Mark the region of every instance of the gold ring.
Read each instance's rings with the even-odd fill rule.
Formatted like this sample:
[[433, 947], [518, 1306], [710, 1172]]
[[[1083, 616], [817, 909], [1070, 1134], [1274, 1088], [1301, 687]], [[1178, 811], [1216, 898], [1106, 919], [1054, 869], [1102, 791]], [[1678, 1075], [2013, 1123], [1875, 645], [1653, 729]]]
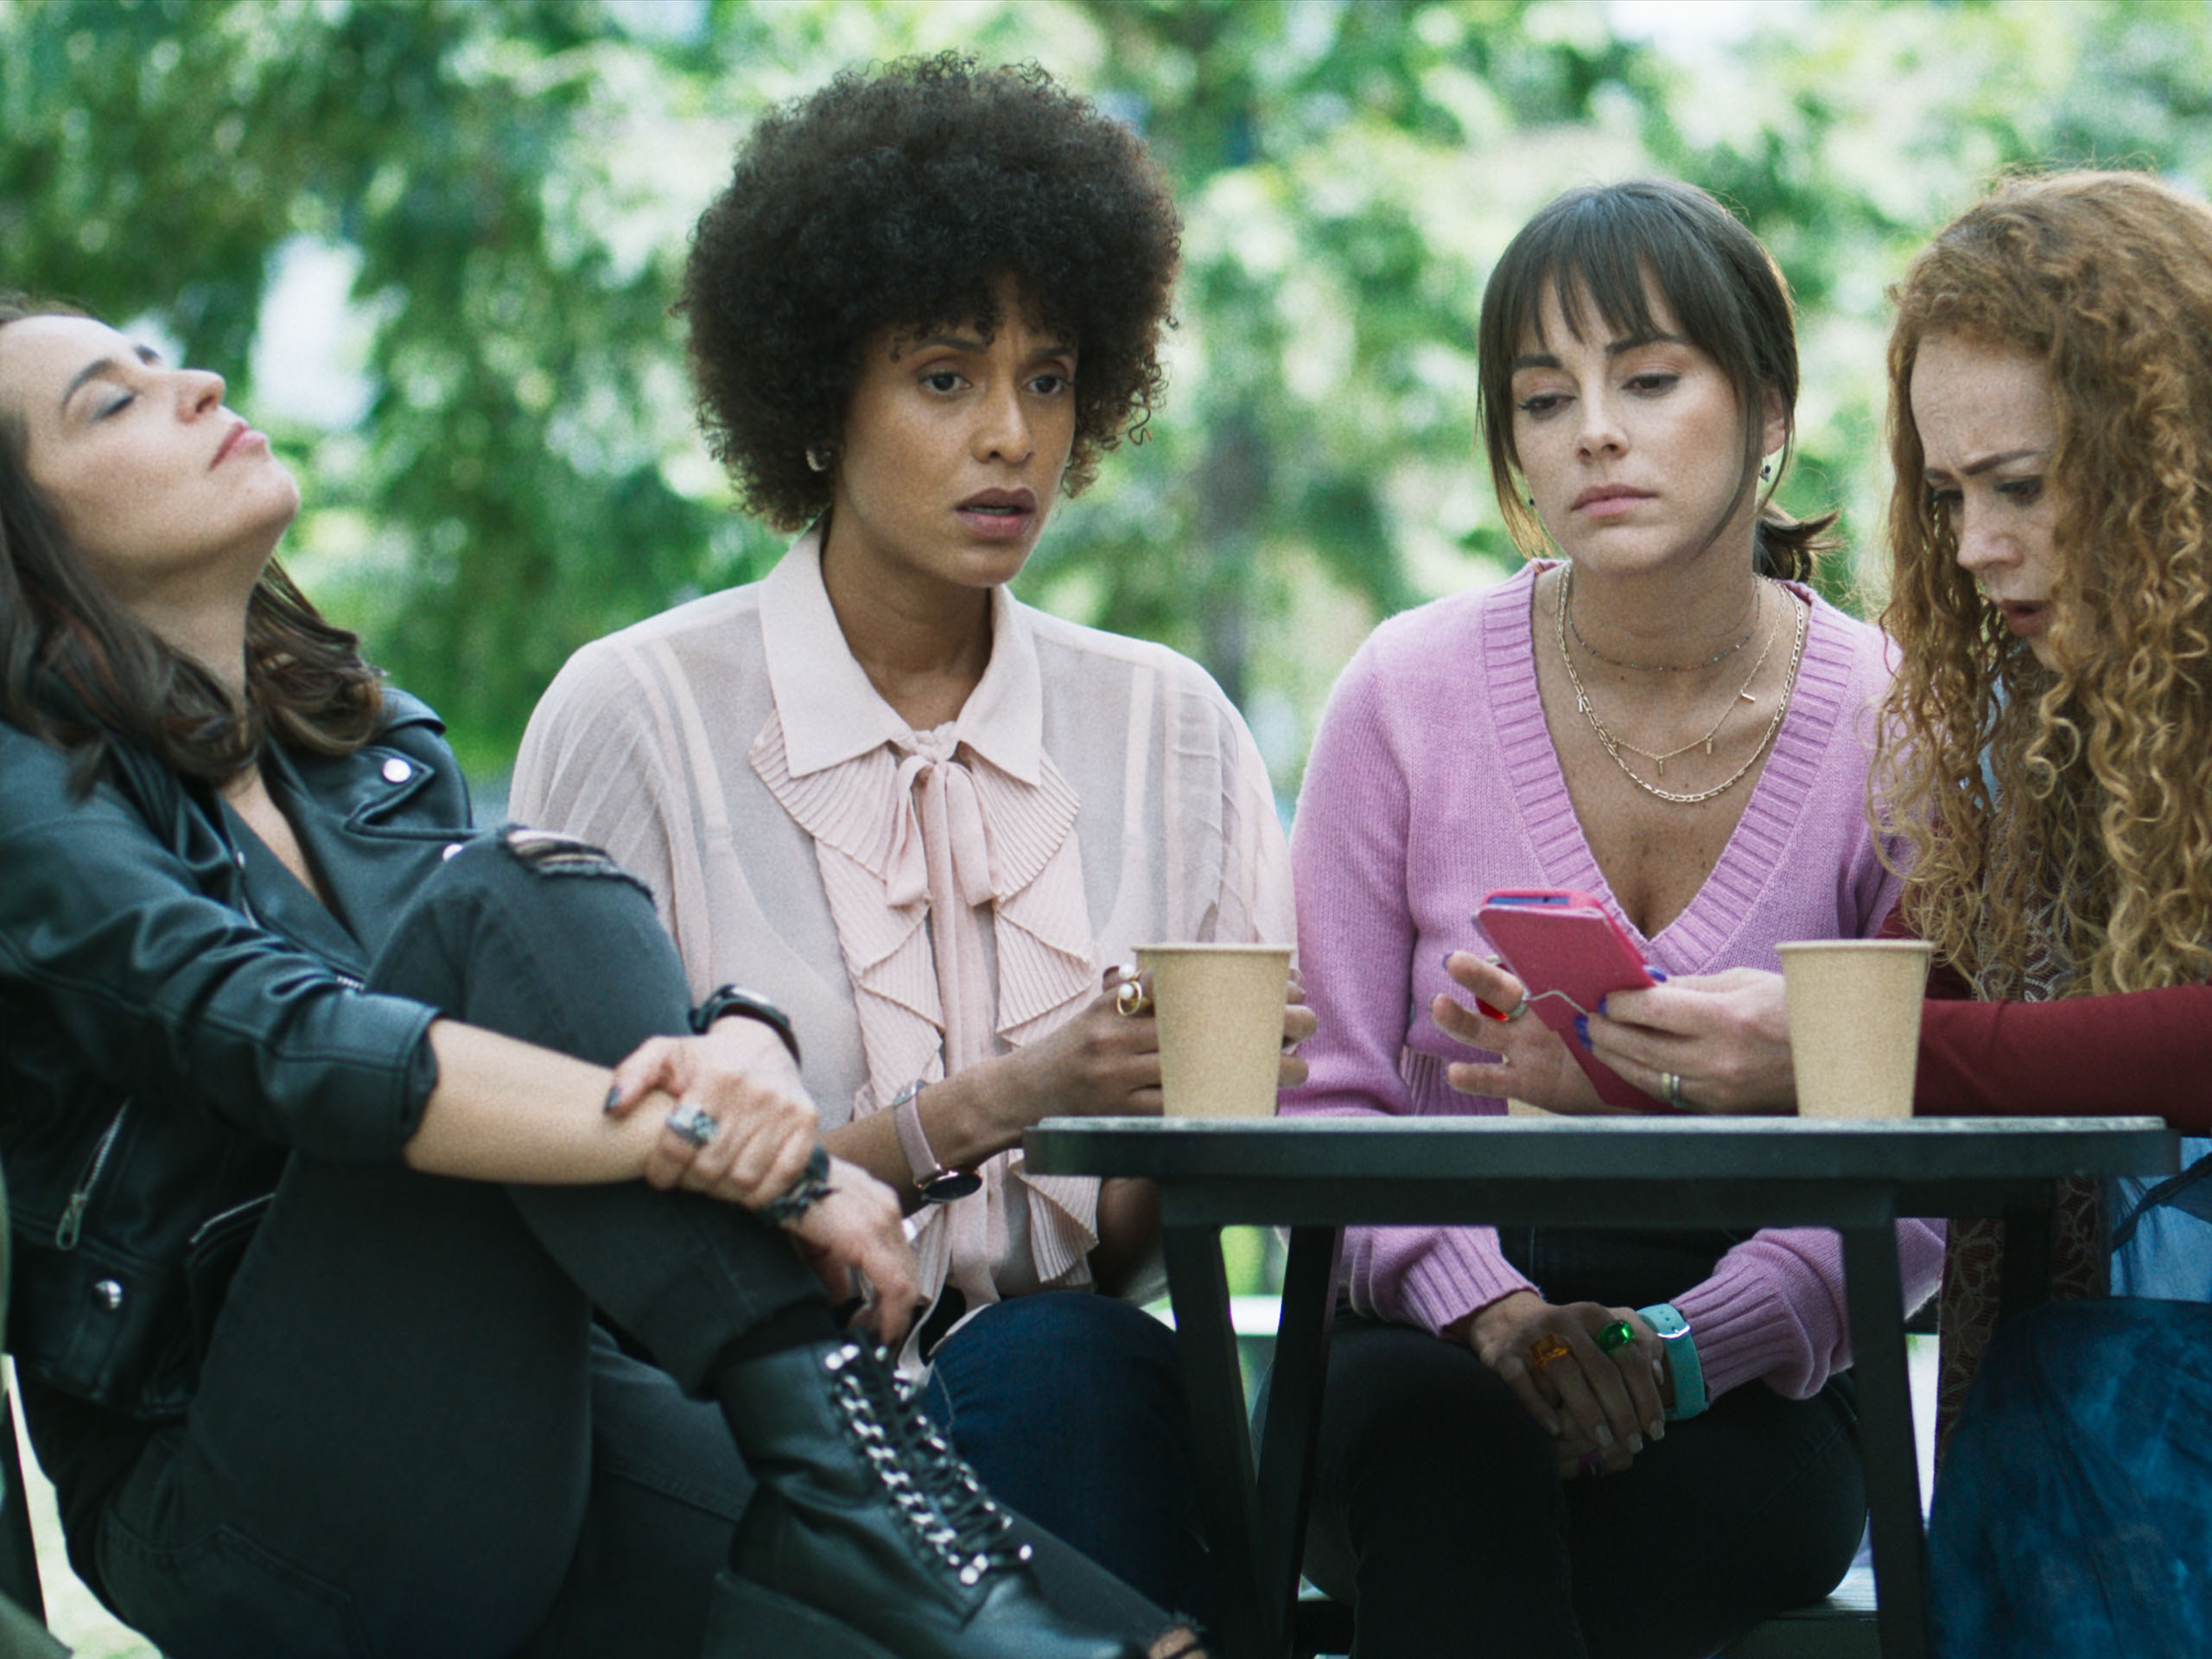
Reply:
[[1568, 1344], [1555, 1333], [1547, 1333], [1531, 1344], [1528, 1351], [1532, 1370], [1541, 1371], [1549, 1364], [1571, 1354]]
[[1153, 1001], [1145, 993], [1141, 982], [1134, 978], [1122, 981], [1116, 993], [1115, 1004], [1117, 1013], [1125, 1017], [1135, 1017], [1149, 1011]]

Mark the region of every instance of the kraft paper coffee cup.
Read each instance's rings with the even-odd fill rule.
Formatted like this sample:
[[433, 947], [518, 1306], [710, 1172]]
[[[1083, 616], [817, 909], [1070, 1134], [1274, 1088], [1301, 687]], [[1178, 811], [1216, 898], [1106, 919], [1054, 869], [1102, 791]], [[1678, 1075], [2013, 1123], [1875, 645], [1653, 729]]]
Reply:
[[1165, 1115], [1190, 1117], [1264, 1117], [1274, 1114], [1290, 954], [1287, 945], [1156, 944], [1137, 947], [1138, 962], [1149, 974], [1160, 1035]]
[[1913, 940], [1847, 940], [1782, 944], [1778, 948], [1783, 962], [1789, 1027], [1800, 1116], [1903, 1119], [1910, 1116], [1923, 1001], [1933, 947]]

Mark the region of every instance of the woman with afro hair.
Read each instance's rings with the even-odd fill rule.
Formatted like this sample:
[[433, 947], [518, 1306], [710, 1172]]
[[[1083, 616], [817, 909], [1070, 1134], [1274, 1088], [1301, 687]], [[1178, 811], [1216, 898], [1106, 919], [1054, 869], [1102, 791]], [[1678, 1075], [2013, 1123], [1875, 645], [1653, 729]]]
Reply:
[[[797, 1022], [830, 1147], [904, 1193], [929, 1304], [899, 1357], [939, 1423], [995, 1493], [1163, 1605], [1204, 1614], [1209, 1599], [1172, 1336], [1127, 1299], [1156, 1280], [1157, 1197], [1145, 1184], [1031, 1175], [1020, 1151], [1023, 1129], [1046, 1116], [1160, 1110], [1155, 1021], [1116, 1010], [1117, 964], [1143, 940], [1289, 941], [1294, 927], [1286, 849], [1265, 772], [1238, 713], [1201, 668], [1162, 647], [1063, 623], [1010, 594], [1060, 493], [1079, 491], [1123, 434], [1139, 434], [1164, 385], [1157, 352], [1179, 259], [1179, 220], [1139, 137], [1035, 67], [990, 68], [950, 55], [847, 74], [760, 122], [698, 226], [681, 301], [705, 431], [754, 512], [799, 537], [766, 580], [706, 597], [585, 647], [556, 678], [530, 725], [514, 779], [516, 814], [595, 841], [650, 884], [692, 979], [772, 986]], [[1286, 1038], [1311, 1031], [1311, 1013], [1293, 1003]]]

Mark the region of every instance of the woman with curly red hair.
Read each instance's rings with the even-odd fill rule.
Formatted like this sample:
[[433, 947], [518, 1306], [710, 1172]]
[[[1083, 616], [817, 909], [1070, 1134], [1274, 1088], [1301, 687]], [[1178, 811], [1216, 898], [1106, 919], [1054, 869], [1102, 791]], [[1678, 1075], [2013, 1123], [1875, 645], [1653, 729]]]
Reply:
[[[1954, 1227], [1944, 1305], [1947, 1405], [1962, 1402], [1935, 1504], [1936, 1617], [1950, 1656], [2212, 1650], [2212, 1484], [2203, 1446], [2212, 1395], [2212, 207], [2148, 176], [2076, 172], [2005, 183], [1940, 232], [1900, 283], [1889, 355], [1895, 466], [1888, 627], [1900, 653], [1875, 773], [1918, 854], [1892, 925], [1932, 942], [1937, 964], [1923, 1018], [1915, 1110], [1927, 1114], [2159, 1114], [2186, 1133], [2181, 1175], [2075, 1195], [2075, 1287], [2111, 1287], [2113, 1300], [2061, 1301], [2007, 1325], [1965, 1389], [1980, 1339], [1975, 1281], [1993, 1276], [1997, 1242], [1964, 1224]], [[1777, 979], [1741, 972], [1618, 996], [1589, 1027], [1593, 1051], [1632, 1078], [1676, 1071], [1693, 1104], [1725, 1111], [1787, 1108], [1795, 1096]]]

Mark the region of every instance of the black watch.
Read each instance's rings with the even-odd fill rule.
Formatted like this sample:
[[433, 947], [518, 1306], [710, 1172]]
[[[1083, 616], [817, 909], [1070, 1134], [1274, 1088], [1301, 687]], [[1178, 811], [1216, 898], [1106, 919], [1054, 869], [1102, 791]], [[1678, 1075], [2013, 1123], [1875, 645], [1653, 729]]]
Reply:
[[780, 1008], [765, 998], [734, 984], [724, 984], [709, 995], [691, 1013], [690, 1020], [694, 1033], [703, 1036], [724, 1015], [739, 1015], [769, 1027], [784, 1044], [796, 1065], [803, 1065], [799, 1045], [791, 1020]]

